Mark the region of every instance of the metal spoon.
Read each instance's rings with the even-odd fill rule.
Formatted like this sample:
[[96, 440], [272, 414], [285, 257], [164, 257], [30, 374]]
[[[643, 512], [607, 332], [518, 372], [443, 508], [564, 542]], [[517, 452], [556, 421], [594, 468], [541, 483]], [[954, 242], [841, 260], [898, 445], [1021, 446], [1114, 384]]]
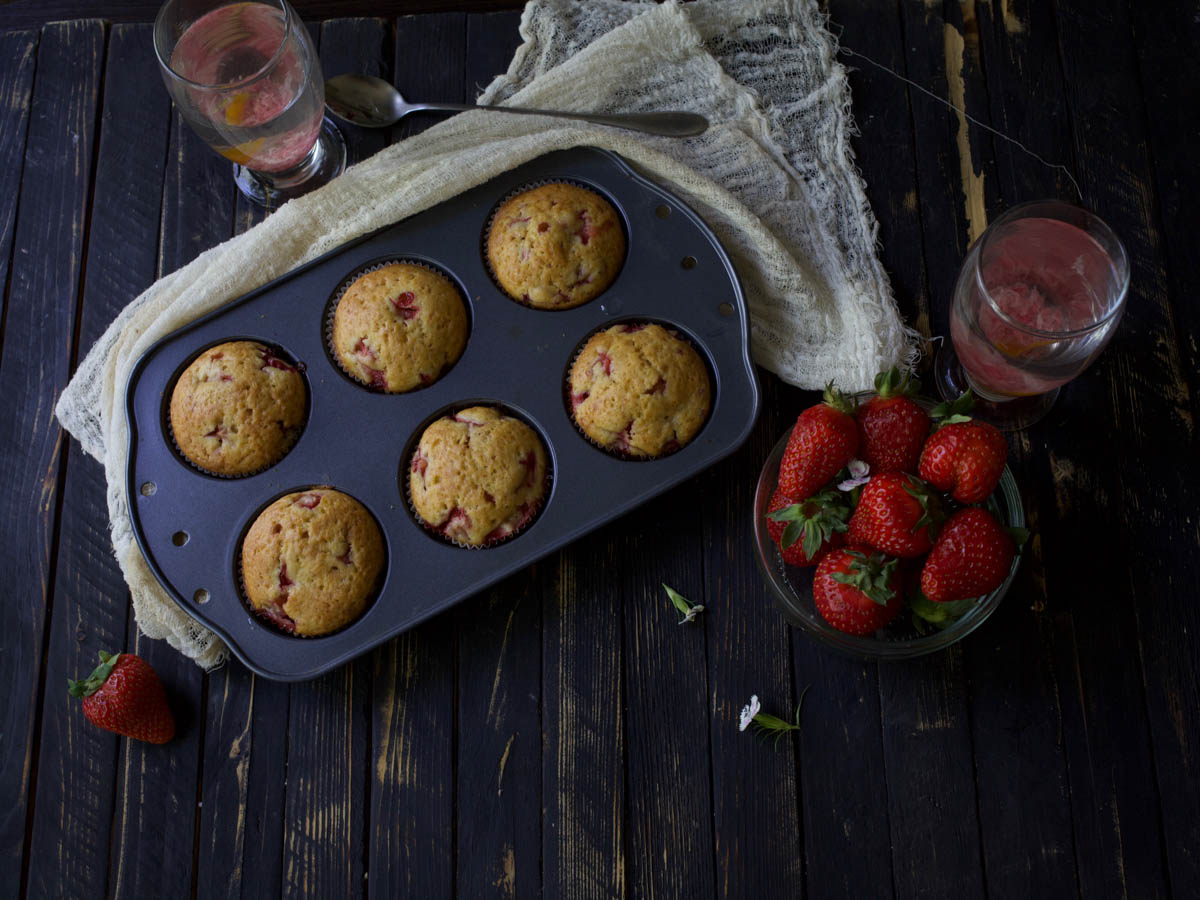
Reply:
[[365, 127], [380, 128], [392, 125], [408, 114], [419, 111], [463, 111], [480, 109], [518, 114], [551, 116], [585, 121], [660, 135], [681, 137], [702, 134], [708, 126], [707, 118], [690, 112], [669, 112], [622, 114], [576, 113], [515, 107], [446, 103], [408, 103], [390, 82], [375, 77], [359, 75], [340, 75], [325, 82], [325, 104], [332, 113], [347, 122]]

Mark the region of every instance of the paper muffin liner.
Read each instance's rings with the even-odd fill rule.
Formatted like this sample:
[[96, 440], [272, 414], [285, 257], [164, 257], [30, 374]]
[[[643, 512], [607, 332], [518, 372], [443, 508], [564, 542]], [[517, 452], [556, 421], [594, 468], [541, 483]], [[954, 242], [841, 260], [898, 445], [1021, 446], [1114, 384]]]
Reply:
[[252, 519], [245, 526], [238, 542], [234, 560], [236, 581], [239, 599], [246, 611], [257, 624], [283, 636], [303, 640], [317, 640], [335, 635], [349, 628], [362, 619], [378, 599], [381, 587], [386, 578], [390, 564], [385, 533], [372, 512], [353, 495], [345, 494], [360, 504], [376, 524], [384, 545], [384, 564], [367, 598], [362, 610], [354, 619], [337, 629], [317, 635], [307, 635], [285, 629], [254, 606], [245, 587], [243, 563], [243, 548], [245, 540], [252, 526], [269, 506], [282, 497], [311, 490], [343, 491], [329, 485], [314, 485], [297, 490], [289, 490], [274, 497], [259, 508]]
[[[713, 411], [712, 399], [715, 395], [713, 375], [705, 354], [690, 336], [680, 331], [669, 323], [652, 319], [635, 318], [605, 323], [589, 331], [578, 343], [565, 369], [563, 385], [563, 401], [573, 426], [578, 434], [592, 446], [617, 459], [629, 462], [649, 462], [666, 458], [677, 453], [693, 442], [700, 435]], [[618, 326], [642, 326], [658, 325], [674, 337], [687, 343], [696, 352], [705, 368], [710, 387], [710, 402], [703, 421], [692, 438], [670, 450], [666, 450], [654, 455], [640, 455], [627, 452], [599, 442], [585, 431], [576, 418], [572, 395], [571, 374], [580, 355], [590, 340], [597, 335]]]
[[468, 544], [449, 537], [436, 526], [426, 521], [416, 509], [411, 492], [411, 468], [413, 459], [426, 429], [440, 419], [452, 416], [462, 409], [468, 409], [470, 405], [449, 410], [426, 423], [409, 452], [405, 455], [402, 473], [403, 491], [408, 510], [415, 522], [430, 535], [441, 542], [466, 550], [485, 550], [507, 543], [522, 534], [538, 520], [545, 506], [553, 485], [553, 471], [552, 458], [546, 443], [538, 429], [523, 417], [516, 415], [508, 408], [499, 404], [480, 404], [471, 405], [488, 406], [500, 412], [504, 416], [518, 420], [530, 428], [542, 446], [547, 462], [542, 491], [537, 500], [532, 514], [525, 523], [507, 535], [479, 544]]
[[[590, 299], [568, 307], [554, 308], [539, 306], [511, 295], [501, 284], [493, 268], [488, 251], [488, 242], [496, 214], [511, 199], [521, 194], [544, 186], [556, 184], [568, 185], [582, 189], [602, 198], [617, 212], [618, 220], [624, 230], [624, 220], [620, 213], [620, 209], [610, 196], [593, 186], [578, 180], [562, 177], [529, 181], [503, 195], [493, 206], [487, 218], [481, 234], [480, 252], [485, 269], [494, 285], [504, 296], [521, 306], [543, 312], [565, 311], [578, 308], [594, 301], [607, 292], [616, 281], [616, 277], [602, 290]], [[628, 257], [628, 235], [626, 232], [626, 245], [625, 258]], [[624, 266], [625, 259], [622, 259], [617, 275]]]
[[165, 429], [170, 445], [177, 457], [191, 468], [207, 476], [225, 480], [237, 480], [251, 477], [266, 471], [281, 462], [297, 444], [307, 425], [310, 410], [311, 394], [307, 381], [303, 376], [306, 367], [291, 354], [284, 351], [282, 347], [255, 339], [244, 340], [283, 353], [279, 358], [289, 360], [301, 377], [301, 382], [305, 392], [305, 405], [303, 419], [291, 439], [284, 447], [277, 457], [264, 465], [249, 472], [234, 474], [220, 473], [204, 467], [190, 458], [179, 446], [170, 413], [170, 400], [178, 380], [190, 365], [212, 346], [206, 348], [193, 356], [171, 383], [171, 390], [164, 395], [163, 418], [165, 422]]
[[454, 278], [446, 271], [419, 260], [400, 257], [395, 257], [376, 262], [357, 269], [344, 278], [328, 302], [324, 316], [323, 334], [326, 353], [335, 366], [354, 384], [373, 393], [385, 395], [399, 395], [412, 393], [436, 384], [458, 361], [444, 365], [429, 384], [421, 384], [403, 391], [388, 391], [365, 383], [356, 375], [346, 368], [336, 350], [333, 340], [333, 325], [337, 308], [346, 291], [362, 276], [389, 266], [400, 264], [416, 266], [446, 279], [458, 293], [468, 317], [468, 341], [472, 327], [470, 306]]

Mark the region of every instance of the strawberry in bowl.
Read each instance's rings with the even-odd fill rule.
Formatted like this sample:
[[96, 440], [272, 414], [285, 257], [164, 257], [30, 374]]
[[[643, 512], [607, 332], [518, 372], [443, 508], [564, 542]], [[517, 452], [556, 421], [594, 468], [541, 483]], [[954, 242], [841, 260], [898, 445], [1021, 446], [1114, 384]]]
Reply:
[[[755, 496], [754, 529], [757, 559], [767, 585], [788, 621], [828, 645], [860, 657], [878, 659], [912, 658], [945, 648], [980, 626], [999, 605], [1016, 572], [1024, 523], [1020, 494], [1006, 462], [1007, 447], [965, 414], [971, 398], [940, 406], [915, 394], [914, 382], [891, 371], [876, 378], [877, 391], [846, 398], [830, 386], [821, 405], [833, 409], [802, 413], [795, 428], [781, 436], [762, 467]], [[835, 422], [820, 441], [796, 440], [796, 430], [813, 418], [822, 423]], [[785, 473], [818, 471], [825, 482], [801, 481], [799, 488]], [[816, 461], [795, 457], [807, 445], [827, 457]], [[858, 440], [848, 439], [843, 414], [855, 423]], [[843, 467], [831, 473], [829, 457], [843, 459]], [[848, 445], [854, 445], [854, 456], [844, 457]]]

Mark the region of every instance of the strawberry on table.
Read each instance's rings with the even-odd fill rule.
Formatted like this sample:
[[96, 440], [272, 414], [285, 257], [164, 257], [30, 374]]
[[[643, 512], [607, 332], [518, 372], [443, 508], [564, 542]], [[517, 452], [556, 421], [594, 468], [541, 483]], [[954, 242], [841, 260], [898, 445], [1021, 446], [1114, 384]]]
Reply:
[[125, 653], [111, 655], [101, 650], [99, 654], [101, 663], [86, 680], [69, 680], [69, 692], [71, 696], [83, 699], [83, 711], [86, 718], [99, 727], [131, 738], [157, 744], [171, 740], [175, 733], [175, 725], [163, 687], [152, 667], [137, 655]]
[[847, 532], [847, 543], [868, 546], [899, 558], [910, 558], [922, 555], [930, 549], [939, 511], [935, 499], [922, 481], [905, 473], [890, 472], [873, 476], [863, 488]]
[[920, 457], [918, 472], [919, 476], [938, 490], [949, 492], [952, 498], [963, 504], [981, 503], [995, 490], [1006, 463], [1008, 445], [1003, 433], [993, 426], [958, 413], [957, 409], [970, 405], [971, 399], [967, 393], [948, 408], [951, 413], [927, 440]]
[[1009, 572], [1016, 550], [1015, 542], [1006, 529], [985, 508], [969, 507], [957, 512], [946, 521], [925, 562], [921, 575], [921, 591], [928, 599], [937, 603], [950, 603], [987, 594], [1000, 586]]
[[783, 561], [789, 565], [804, 567], [816, 565], [825, 552], [844, 543], [850, 510], [846, 495], [839, 491], [825, 491], [797, 503], [776, 489], [768, 505], [767, 525], [768, 533], [780, 548]]
[[851, 414], [854, 409], [853, 401], [842, 394], [830, 383], [826, 388], [823, 402], [807, 409], [798, 417], [781, 460], [778, 487], [788, 497], [799, 499], [807, 498], [818, 491], [856, 456], [859, 438], [856, 422]]
[[814, 576], [813, 591], [815, 606], [823, 618], [833, 627], [848, 634], [870, 635], [894, 620], [903, 607], [898, 561], [860, 547], [846, 547], [832, 550], [821, 559]]
[[902, 376], [898, 368], [894, 367], [888, 371], [881, 373], [875, 379], [876, 396], [861, 404], [856, 413], [859, 435], [859, 457], [869, 464], [871, 473], [879, 473], [892, 471], [916, 472], [921, 453], [931, 425], [930, 416], [913, 398], [920, 385], [907, 371]]

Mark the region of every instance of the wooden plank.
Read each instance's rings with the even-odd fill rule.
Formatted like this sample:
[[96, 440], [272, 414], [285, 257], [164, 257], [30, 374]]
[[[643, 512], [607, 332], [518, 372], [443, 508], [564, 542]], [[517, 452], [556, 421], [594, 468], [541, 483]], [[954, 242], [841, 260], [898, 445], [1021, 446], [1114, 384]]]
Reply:
[[[1200, 182], [1188, 140], [1181, 140], [1181, 130], [1200, 107], [1200, 60], [1195, 51], [1200, 44], [1200, 22], [1194, 16], [1184, 19], [1168, 5], [1130, 4], [1140, 77], [1145, 90], [1147, 136], [1159, 211], [1156, 223], [1162, 247], [1167, 291], [1184, 381], [1189, 384], [1193, 424], [1200, 417], [1200, 341], [1200, 315], [1191, 300], [1194, 285], [1200, 277], [1200, 261], [1188, 236], [1191, 199], [1200, 191]], [[1195, 607], [1184, 599], [1196, 595], [1194, 583], [1190, 591], [1182, 574], [1189, 569], [1176, 564], [1171, 604], [1145, 603], [1137, 611], [1142, 636], [1142, 661], [1170, 885], [1175, 897], [1200, 894], [1200, 757], [1200, 723], [1194, 713], [1200, 706], [1195, 646], [1180, 636], [1200, 633]]]
[[[96, 9], [88, 0], [8, 0], [0, 13], [0, 28], [39, 26], [48, 22], [83, 17], [95, 13]], [[105, 17], [112, 22], [153, 22], [161, 4], [155, 0], [108, 0], [104, 6]], [[442, 0], [375, 0], [369, 7], [370, 14], [386, 17], [416, 14], [442, 14], [448, 5]], [[362, 12], [366, 5], [361, 3], [352, 7], [343, 0], [297, 0], [293, 6], [305, 21], [345, 16], [349, 12]], [[455, 0], [453, 6], [456, 11], [483, 12], [521, 9], [522, 0]]]
[[[613, 596], [623, 597], [626, 743], [626, 802], [629, 834], [628, 885], [632, 896], [681, 896], [698, 899], [715, 895], [712, 789], [709, 745], [707, 640], [708, 610], [731, 599], [707, 590], [703, 567], [696, 564], [702, 553], [702, 492], [694, 480], [667, 493], [625, 519], [610, 545], [611, 558], [622, 561], [602, 576]], [[707, 610], [691, 623], [680, 626], [680, 615], [664, 593], [664, 582]]]
[[625, 896], [627, 880], [625, 853], [625, 800], [623, 786], [624, 745], [621, 600], [595, 573], [611, 571], [618, 560], [611, 550], [621, 528], [620, 523], [604, 528], [560, 554], [555, 592], [544, 599], [543, 612], [543, 866], [543, 893], [557, 897]]
[[292, 689], [288, 722], [287, 777], [284, 813], [283, 892], [284, 897], [358, 896], [366, 879], [364, 836], [366, 826], [365, 805], [369, 685], [367, 660], [360, 659], [311, 683], [294, 685]]
[[[200, 819], [197, 807], [204, 781], [201, 769], [207, 706], [205, 699], [206, 680], [199, 668], [164, 642], [145, 639], [131, 620], [128, 644], [154, 666], [166, 687], [178, 724], [176, 739], [164, 748], [132, 742], [127, 745], [118, 779], [119, 800], [114, 820], [110, 882], [110, 891], [118, 897], [177, 896], [191, 893], [200, 873], [194, 867], [194, 851]], [[206, 146], [174, 112], [164, 182], [158, 265], [160, 275], [176, 270], [232, 233], [234, 188], [229, 163]]]
[[[1010, 437], [1010, 464], [1023, 487], [1024, 508], [1034, 537], [1027, 547], [1021, 569], [1004, 604], [985, 627], [966, 642], [979, 813], [989, 893], [1005, 896], [1046, 893], [1062, 896], [1078, 892], [1070, 798], [1055, 663], [1053, 600], [1047, 593], [1043, 555], [1045, 534], [1056, 518], [1050, 491], [1032, 487], [1049, 476], [1044, 449], [1036, 436], [1023, 432]], [[1046, 4], [1012, 3], [1002, 7], [978, 7], [981, 50], [987, 74], [991, 124], [1045, 159], [1072, 162], [1069, 111], [1066, 103], [1052, 11]], [[1073, 197], [1074, 189], [1067, 174], [1038, 160], [1009, 141], [994, 139], [996, 179], [1007, 206], [1038, 197]], [[1029, 92], [1028, 84], [1038, 84], [1036, 95]]]
[[0, 159], [15, 161], [0, 171], [0, 360], [3, 354], [5, 314], [9, 298], [8, 285], [10, 259], [28, 125], [38, 34], [30, 31], [0, 33]]
[[[454, 890], [455, 674], [455, 640], [453, 615], [443, 615], [377, 650], [373, 656], [373, 672], [370, 767], [370, 814], [368, 891], [371, 897], [452, 895]], [[397, 20], [391, 62], [380, 71], [404, 89], [411, 83], [420, 91], [427, 84], [461, 97], [466, 22], [461, 14], [440, 14]], [[392, 132], [392, 140], [430, 125], [432, 120], [407, 120]], [[344, 132], [367, 132], [345, 126]]]
[[[1065, 723], [1081, 889], [1085, 895], [1120, 892], [1148, 898], [1188, 890], [1170, 879], [1164, 864], [1181, 856], [1173, 841], [1164, 842], [1168, 808], [1176, 838], [1196, 828], [1194, 804], [1179, 819], [1180, 803], [1196, 799], [1195, 785], [1180, 786], [1180, 751], [1196, 733], [1196, 724], [1180, 727], [1176, 703], [1196, 700], [1194, 653], [1179, 645], [1182, 629], [1194, 628], [1199, 548], [1194, 540], [1164, 540], [1164, 534], [1195, 533], [1191, 518], [1200, 501], [1190, 469], [1197, 454], [1193, 412], [1180, 346], [1188, 339], [1174, 325], [1152, 178], [1152, 165], [1127, 3], [1058, 3], [1058, 40], [1085, 203], [1110, 223], [1126, 244], [1133, 273], [1126, 313], [1111, 344], [1094, 367], [1070, 385], [1060, 398], [1048, 444], [1061, 532], [1056, 547], [1045, 546], [1048, 586], [1067, 594], [1076, 664], [1059, 679], [1072, 685], [1073, 708]], [[1080, 558], [1121, 561], [1113, 565], [1072, 566]], [[1159, 739], [1167, 766], [1158, 767]], [[1104, 447], [1107, 452], [1083, 454], [1087, 447]]]
[[[37, 805], [34, 815], [28, 879], [28, 893], [38, 896], [100, 896], [106, 893], [119, 739], [88, 724], [64, 688], [67, 678], [83, 677], [96, 663], [99, 649], [114, 652], [124, 649], [129, 597], [110, 542], [104, 468], [71, 445], [66, 475], [42, 713]], [[163, 90], [145, 94], [141, 87], [157, 78], [156, 63], [149, 53], [150, 27], [119, 25], [111, 30], [104, 76], [104, 95], [86, 261], [78, 353], [86, 352], [128, 301], [154, 281], [163, 176], [170, 121], [169, 100]]]
[[716, 896], [724, 897], [796, 897], [803, 888], [805, 846], [801, 830], [799, 764], [794, 737], [775, 742], [738, 729], [739, 712], [753, 694], [759, 696], [764, 711], [790, 718], [798, 702], [790, 667], [792, 637], [773, 599], [768, 595], [754, 557], [751, 517], [756, 475], [778, 436], [812, 396], [784, 387], [778, 379], [761, 369], [762, 410], [753, 434], [738, 452], [701, 476], [697, 492], [707, 499], [703, 523], [703, 563], [709, 602], [703, 617], [708, 640], [707, 655]]
[[[455, 892], [462, 897], [533, 897], [541, 891], [542, 746], [540, 704], [542, 650], [541, 598], [553, 589], [554, 564], [525, 569], [454, 611], [458, 666], [457, 689], [455, 798]], [[465, 65], [433, 91], [459, 90], [455, 100], [473, 101], [476, 84], [489, 81], [494, 72], [503, 70], [519, 42], [517, 13], [505, 13], [489, 16], [470, 15], [466, 21]]]
[[87, 21], [45, 27], [37, 48], [38, 70], [28, 114], [25, 107], [27, 77], [21, 55], [33, 51], [29, 35], [8, 45], [20, 57], [6, 84], [16, 105], [9, 121], [18, 127], [29, 118], [7, 289], [9, 302], [4, 325], [4, 352], [0, 362], [0, 521], [12, 524], [5, 539], [11, 589], [3, 611], [0, 680], [6, 700], [0, 728], [0, 794], [7, 799], [0, 817], [0, 895], [18, 896], [28, 846], [28, 815], [35, 806], [39, 694], [42, 690], [45, 629], [53, 588], [63, 435], [53, 419], [53, 407], [67, 379], [73, 342], [93, 156], [93, 143], [104, 43], [102, 23]]

